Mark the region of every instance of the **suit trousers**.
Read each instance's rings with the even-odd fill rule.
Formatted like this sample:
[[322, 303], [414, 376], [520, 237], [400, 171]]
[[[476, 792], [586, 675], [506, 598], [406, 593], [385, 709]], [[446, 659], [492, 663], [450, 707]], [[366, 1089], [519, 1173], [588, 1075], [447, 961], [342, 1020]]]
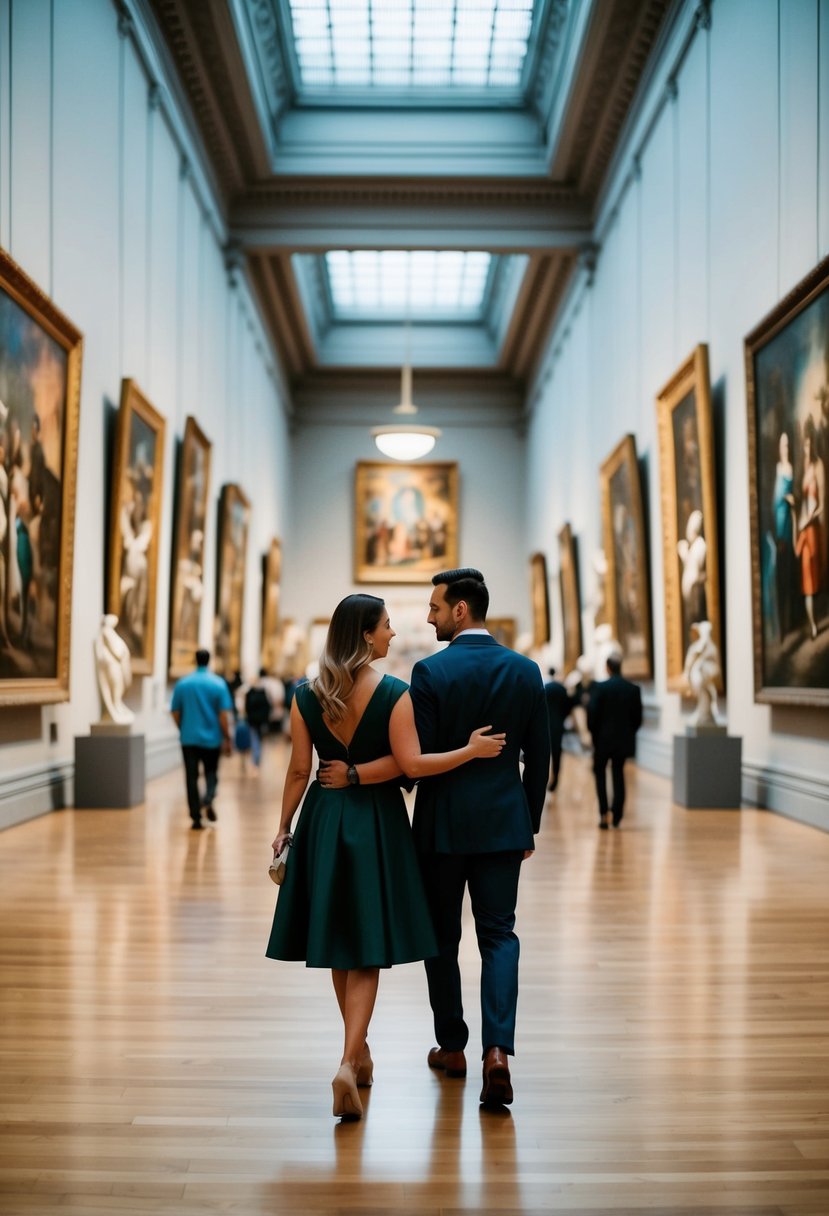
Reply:
[[464, 1019], [458, 953], [461, 936], [464, 891], [468, 885], [481, 961], [480, 990], [483, 1052], [495, 1045], [513, 1055], [518, 987], [519, 940], [514, 932], [516, 901], [523, 851], [459, 855], [430, 853], [421, 857], [422, 874], [439, 947], [439, 955], [424, 962], [437, 1042], [446, 1051], [464, 1050], [470, 1034]]
[[[193, 821], [197, 823], [201, 821], [201, 806], [212, 806], [218, 783], [218, 768], [221, 748], [208, 748], [192, 745], [182, 745], [189, 812]], [[206, 790], [204, 799], [201, 798], [199, 788], [199, 769], [200, 763], [204, 770]]]
[[626, 758], [617, 756], [594, 756], [594, 769], [599, 807], [599, 812], [602, 817], [608, 813], [608, 805], [606, 775], [608, 761], [611, 765], [613, 792], [613, 798], [611, 807], [614, 820], [621, 818], [624, 810], [625, 792], [624, 766]]

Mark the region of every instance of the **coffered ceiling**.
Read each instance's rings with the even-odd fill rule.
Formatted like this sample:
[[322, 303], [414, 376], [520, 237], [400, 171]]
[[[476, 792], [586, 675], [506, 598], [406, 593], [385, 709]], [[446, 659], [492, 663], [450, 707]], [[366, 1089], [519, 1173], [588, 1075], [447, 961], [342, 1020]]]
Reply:
[[[518, 400], [546, 339], [575, 264], [590, 245], [594, 208], [623, 126], [673, 0], [145, 0], [185, 92], [221, 196], [231, 240], [229, 257], [244, 258], [298, 402], [324, 380], [387, 378], [409, 355], [418, 375], [485, 376]], [[465, 293], [452, 277], [463, 263], [470, 279]], [[420, 258], [395, 257], [393, 251], [420, 251]], [[461, 252], [489, 255], [464, 260]]]

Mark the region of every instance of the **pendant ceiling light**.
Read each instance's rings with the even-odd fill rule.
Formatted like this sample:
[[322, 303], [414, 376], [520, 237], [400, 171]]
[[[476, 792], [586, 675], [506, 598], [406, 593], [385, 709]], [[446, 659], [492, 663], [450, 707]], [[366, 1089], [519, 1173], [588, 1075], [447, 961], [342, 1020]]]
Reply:
[[[373, 428], [372, 433], [377, 447], [385, 455], [395, 460], [404, 461], [417, 459], [428, 454], [434, 447], [436, 439], [440, 437], [441, 432], [438, 428], [421, 426], [406, 422]], [[418, 411], [412, 400], [412, 370], [408, 355], [408, 328], [407, 330], [407, 360], [402, 369], [401, 378], [401, 402], [393, 410], [394, 415], [409, 417], [416, 415]]]

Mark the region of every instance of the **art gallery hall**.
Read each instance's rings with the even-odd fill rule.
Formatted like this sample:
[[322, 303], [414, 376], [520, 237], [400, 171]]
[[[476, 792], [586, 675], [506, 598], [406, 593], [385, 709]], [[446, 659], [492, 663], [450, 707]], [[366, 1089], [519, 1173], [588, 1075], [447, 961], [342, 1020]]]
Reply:
[[[0, 0], [0, 1214], [11, 1216], [299, 1216], [828, 1216], [829, 1197], [829, 0]], [[282, 698], [305, 700], [338, 602], [360, 592], [383, 599], [395, 637], [376, 671], [409, 682], [420, 659], [445, 662], [429, 614], [433, 575], [458, 566], [484, 572], [496, 654], [569, 693], [559, 783], [548, 791], [518, 889], [519, 987], [511, 1105], [481, 1101], [486, 985], [470, 899], [464, 899], [460, 954], [468, 1075], [428, 1066], [436, 1032], [422, 959], [382, 967], [369, 1037], [374, 1073], [358, 1120], [331, 1114], [344, 1031], [330, 970], [266, 956], [276, 906], [299, 882], [268, 877], [283, 798], [300, 768]], [[234, 747], [221, 757], [212, 814], [194, 826], [172, 693], [208, 649]], [[622, 820], [599, 830], [594, 754], [588, 722], [615, 654], [643, 702]], [[272, 717], [256, 761], [250, 687], [266, 687]], [[395, 796], [408, 848], [408, 823], [424, 784]], [[421, 889], [391, 893], [417, 908]]]

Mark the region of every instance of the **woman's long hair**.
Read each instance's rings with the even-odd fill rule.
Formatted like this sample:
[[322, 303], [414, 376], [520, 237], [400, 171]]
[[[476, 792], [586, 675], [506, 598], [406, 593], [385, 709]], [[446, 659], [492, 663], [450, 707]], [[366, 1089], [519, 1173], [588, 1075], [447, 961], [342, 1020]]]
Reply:
[[359, 593], [348, 596], [338, 604], [333, 614], [321, 656], [319, 674], [311, 686], [323, 709], [333, 723], [340, 722], [345, 716], [347, 709], [346, 701], [352, 689], [358, 672], [371, 661], [374, 652], [363, 635], [367, 632], [373, 632], [379, 623], [385, 606], [383, 599], [371, 595]]

